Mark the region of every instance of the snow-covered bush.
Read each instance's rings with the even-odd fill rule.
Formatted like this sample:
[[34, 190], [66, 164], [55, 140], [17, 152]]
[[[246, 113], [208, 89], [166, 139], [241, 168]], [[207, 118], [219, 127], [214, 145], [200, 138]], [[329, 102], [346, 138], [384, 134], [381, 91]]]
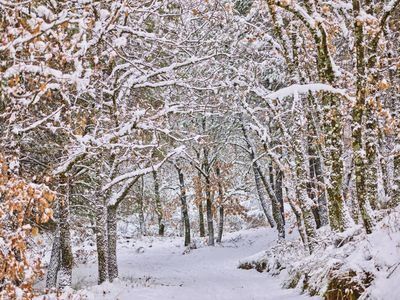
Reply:
[[391, 211], [377, 224], [374, 233], [367, 235], [360, 225], [341, 233], [334, 233], [326, 228], [321, 228], [318, 232], [317, 242], [318, 246], [313, 254], [309, 255], [298, 241], [289, 241], [281, 242], [267, 250], [242, 260], [239, 264], [239, 268], [248, 269], [255, 269], [268, 272], [272, 275], [279, 275], [283, 280], [283, 288], [298, 288], [312, 295], [320, 295], [328, 299], [395, 299], [399, 289], [398, 282], [400, 275], [400, 226], [400, 206]]

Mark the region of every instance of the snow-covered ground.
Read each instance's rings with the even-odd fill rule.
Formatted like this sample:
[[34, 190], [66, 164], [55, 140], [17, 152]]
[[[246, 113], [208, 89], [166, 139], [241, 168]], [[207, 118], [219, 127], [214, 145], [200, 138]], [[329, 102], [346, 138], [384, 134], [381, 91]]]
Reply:
[[146, 237], [140, 240], [124, 240], [119, 245], [118, 254], [120, 279], [116, 282], [96, 285], [97, 277], [97, 267], [96, 262], [78, 266], [74, 272], [74, 289], [81, 289], [78, 298], [99, 299], [139, 300], [150, 299], [178, 299], [205, 300], [209, 299], [228, 300], [248, 300], [257, 299], [261, 300], [276, 299], [312, 299], [296, 290], [286, 290], [281, 288], [279, 279], [272, 277], [266, 273], [259, 273], [254, 270], [242, 270], [237, 268], [239, 260], [243, 258], [266, 249], [274, 241], [276, 234], [274, 230], [263, 228], [247, 230], [227, 235], [222, 245], [211, 247], [202, 246], [184, 255], [183, 238], [162, 238]]

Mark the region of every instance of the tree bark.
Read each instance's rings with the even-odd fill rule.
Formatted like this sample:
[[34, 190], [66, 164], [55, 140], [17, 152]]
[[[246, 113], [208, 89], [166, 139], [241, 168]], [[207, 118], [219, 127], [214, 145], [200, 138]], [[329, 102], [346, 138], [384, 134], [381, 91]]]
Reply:
[[[108, 277], [108, 265], [107, 260], [108, 262], [107, 253], [107, 230], [106, 226], [107, 218], [107, 209], [103, 202], [98, 204], [96, 208], [95, 216], [96, 220], [96, 242], [98, 262], [98, 285], [106, 281]], [[99, 202], [102, 199], [98, 199]]]
[[280, 205], [280, 210], [282, 218], [283, 224], [284, 226], [285, 224], [284, 208], [283, 193], [283, 189], [282, 185], [283, 177], [283, 172], [279, 170], [278, 169], [276, 174], [275, 189], [275, 193], [277, 198]]
[[222, 184], [223, 177], [222, 179], [220, 168], [218, 164], [217, 164], [216, 168], [216, 172], [218, 183], [219, 204], [219, 219], [218, 230], [217, 243], [221, 243], [222, 239], [224, 222], [224, 192]]
[[261, 179], [261, 175], [258, 171], [256, 167], [255, 163], [253, 163], [252, 166], [255, 179], [256, 188], [261, 206], [263, 210], [265, 216], [271, 228], [275, 228], [275, 223], [272, 217], [271, 212], [271, 208], [265, 198], [265, 196], [263, 188]]
[[208, 158], [208, 151], [205, 147], [204, 150], [204, 163], [203, 161], [204, 171], [206, 175], [205, 178], [205, 182], [206, 204], [207, 221], [208, 237], [208, 244], [209, 246], [213, 246], [215, 245], [214, 236], [213, 213], [212, 208], [213, 203], [212, 198], [211, 188], [210, 175], [210, 168]]
[[211, 185], [209, 177], [206, 177], [206, 208], [207, 218], [208, 240], [208, 244], [209, 246], [213, 246], [215, 245], [214, 240], [214, 232], [213, 219], [212, 204]]
[[314, 216], [312, 210], [314, 203], [310, 198], [307, 189], [308, 188], [307, 183], [309, 180], [308, 176], [310, 173], [307, 146], [307, 141], [305, 135], [306, 133], [304, 128], [299, 132], [300, 138], [296, 142], [296, 173], [298, 181], [296, 185], [300, 208], [302, 212], [304, 224], [305, 232], [307, 236], [307, 246], [309, 250], [310, 254], [314, 251], [316, 243], [315, 236], [316, 238], [316, 225]]
[[67, 174], [66, 183], [66, 192], [64, 196], [60, 198], [60, 202], [59, 206], [60, 210], [60, 238], [61, 256], [61, 260], [60, 269], [58, 277], [59, 281], [59, 288], [63, 289], [63, 288], [71, 286], [72, 282], [73, 255], [71, 245], [70, 226], [69, 222], [70, 208], [70, 179]]
[[399, 203], [400, 205], [400, 153], [396, 153], [394, 159], [394, 178], [393, 197], [390, 202], [390, 207], [396, 207]]
[[181, 194], [180, 196], [182, 208], [183, 221], [184, 225], [184, 232], [185, 240], [184, 245], [187, 246], [189, 245], [191, 241], [190, 224], [186, 196], [186, 189], [184, 180], [184, 176], [181, 169], [177, 166], [176, 167], [178, 174], [180, 186], [180, 190]]
[[222, 241], [223, 230], [224, 222], [224, 206], [221, 204], [219, 208], [219, 219], [218, 230], [217, 243], [221, 243]]
[[200, 237], [205, 237], [205, 227], [203, 205], [202, 201], [201, 201], [198, 206], [199, 216], [199, 231]]
[[138, 199], [139, 218], [139, 225], [140, 233], [142, 236], [146, 235], [146, 228], [144, 214], [144, 176], [142, 176], [141, 181], [141, 193], [139, 198]]
[[57, 228], [55, 232], [54, 237], [49, 265], [47, 272], [46, 281], [46, 288], [55, 288], [57, 285], [57, 274], [59, 270], [60, 264], [61, 255], [60, 250], [60, 237], [59, 228], [57, 224]]
[[158, 219], [159, 232], [157, 233], [161, 236], [164, 236], [165, 227], [163, 219], [163, 212], [162, 207], [160, 194], [159, 187], [159, 182], [157, 174], [157, 171], [153, 170], [152, 173], [154, 181], [155, 200], [156, 202], [156, 212]]
[[108, 256], [108, 269], [109, 279], [111, 283], [112, 281], [118, 277], [118, 272], [117, 255], [116, 251], [117, 243], [117, 206], [113, 205], [107, 207], [107, 220], [108, 242], [108, 250], [107, 248]]
[[[256, 187], [260, 202], [264, 213], [271, 227], [274, 227], [276, 221], [279, 237], [284, 238], [284, 227], [282, 231], [283, 224], [283, 220], [279, 224], [280, 218], [276, 215], [271, 217], [270, 208], [265, 199], [262, 187], [261, 186], [261, 181], [267, 190], [268, 195], [272, 203], [273, 201], [270, 192], [268, 189], [268, 184], [256, 160], [256, 154], [254, 148], [251, 143], [247, 133], [247, 131], [244, 125], [243, 119], [241, 119], [241, 124], [242, 132], [248, 148], [249, 157], [250, 157], [255, 178]], [[273, 208], [272, 210], [273, 214], [274, 212]], [[276, 214], [276, 209], [274, 213]], [[277, 217], [277, 219], [274, 218]]]
[[365, 54], [363, 34], [363, 27], [362, 23], [358, 18], [361, 12], [360, 1], [358, 0], [353, 0], [354, 26], [355, 39], [356, 61], [357, 61], [356, 102], [353, 112], [353, 145], [355, 169], [356, 187], [356, 195], [363, 224], [367, 233], [372, 233], [372, 220], [368, 208], [369, 204], [367, 200], [367, 188], [366, 184], [367, 178], [367, 160], [365, 156], [363, 141], [363, 121], [366, 97], [367, 96], [366, 92], [365, 69]]

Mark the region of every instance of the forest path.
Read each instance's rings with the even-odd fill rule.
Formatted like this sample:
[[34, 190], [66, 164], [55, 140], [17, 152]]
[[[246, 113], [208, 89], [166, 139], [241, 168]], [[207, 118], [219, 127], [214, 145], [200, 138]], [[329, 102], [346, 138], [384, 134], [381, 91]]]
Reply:
[[[237, 269], [238, 261], [263, 250], [272, 242], [276, 234], [270, 229], [263, 228], [243, 231], [227, 235], [224, 242], [220, 245], [213, 247], [205, 247], [193, 250], [189, 254], [182, 255], [184, 250], [182, 238], [154, 238], [146, 237], [139, 241], [126, 240], [126, 244], [120, 244], [118, 251], [120, 272], [120, 281], [96, 286], [90, 279], [97, 279], [97, 266], [92, 264], [80, 266], [77, 270], [75, 276], [78, 286], [92, 285], [85, 292], [89, 299], [150, 300], [167, 300], [171, 299], [182, 300], [240, 300], [311, 299], [311, 297], [300, 295], [298, 290], [281, 290], [279, 281], [265, 273], [259, 273], [254, 270], [245, 270]], [[139, 247], [143, 247], [144, 253], [138, 253]]]

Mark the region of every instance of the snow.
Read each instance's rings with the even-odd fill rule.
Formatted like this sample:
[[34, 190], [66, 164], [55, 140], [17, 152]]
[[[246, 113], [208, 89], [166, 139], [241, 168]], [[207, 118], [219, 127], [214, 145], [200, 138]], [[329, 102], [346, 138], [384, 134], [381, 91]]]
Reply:
[[285, 98], [294, 94], [304, 94], [310, 92], [320, 92], [322, 91], [336, 93], [347, 97], [345, 89], [339, 89], [335, 88], [330, 85], [321, 83], [313, 83], [311, 84], [294, 84], [290, 86], [280, 89], [275, 92], [263, 95], [262, 91], [256, 94], [265, 98], [272, 99], [279, 99], [281, 100]]
[[298, 288], [302, 288], [319, 293], [321, 295], [325, 294], [332, 278], [347, 278], [349, 273], [356, 273], [352, 278], [352, 285], [355, 290], [362, 288], [361, 292], [361, 299], [397, 299], [400, 291], [398, 283], [400, 276], [400, 206], [386, 214], [376, 226], [372, 234], [366, 235], [361, 225], [354, 225], [343, 233], [334, 233], [324, 226], [318, 230], [318, 248], [310, 256], [298, 242], [288, 241], [264, 249], [260, 252], [240, 260], [241, 264], [254, 266], [264, 263], [267, 272], [274, 275], [279, 275], [285, 286], [291, 285], [298, 273], [302, 276], [307, 273], [307, 284], [300, 279], [295, 284]]
[[[90, 300], [105, 299], [116, 299], [123, 300], [138, 299], [142, 300], [149, 299], [178, 300], [182, 299], [203, 300], [211, 299], [226, 300], [235, 300], [252, 299], [256, 300], [281, 299], [320, 299], [300, 294], [299, 290], [286, 290], [281, 288], [279, 280], [265, 273], [260, 273], [254, 270], [242, 270], [237, 268], [240, 259], [258, 252], [266, 248], [269, 244], [273, 243], [277, 232], [268, 228], [261, 228], [241, 231], [236, 233], [226, 234], [224, 243], [215, 247], [204, 247], [195, 249], [184, 255], [183, 238], [175, 237], [147, 237], [137, 240], [126, 239], [119, 242], [118, 255], [120, 279], [112, 283], [105, 283], [101, 285], [96, 285], [97, 277], [97, 266], [95, 262], [77, 267], [73, 275], [74, 280], [73, 287], [82, 289], [77, 293], [82, 297]], [[197, 245], [201, 245], [203, 241], [197, 241]], [[143, 253], [137, 249], [144, 249]]]
[[128, 172], [117, 177], [107, 184], [102, 188], [102, 192], [106, 191], [107, 190], [118, 183], [122, 181], [147, 174], [153, 171], [158, 169], [170, 158], [175, 155], [179, 155], [185, 148], [185, 146], [180, 146], [175, 149], [166, 155], [162, 161], [152, 166], [135, 170], [131, 172]]
[[29, 131], [33, 129], [34, 129], [42, 124], [46, 121], [60, 113], [61, 109], [62, 111], [63, 106], [62, 106], [49, 115], [44, 118], [37, 121], [25, 128], [19, 128], [18, 125], [13, 128], [12, 131], [13, 133], [17, 134]]

